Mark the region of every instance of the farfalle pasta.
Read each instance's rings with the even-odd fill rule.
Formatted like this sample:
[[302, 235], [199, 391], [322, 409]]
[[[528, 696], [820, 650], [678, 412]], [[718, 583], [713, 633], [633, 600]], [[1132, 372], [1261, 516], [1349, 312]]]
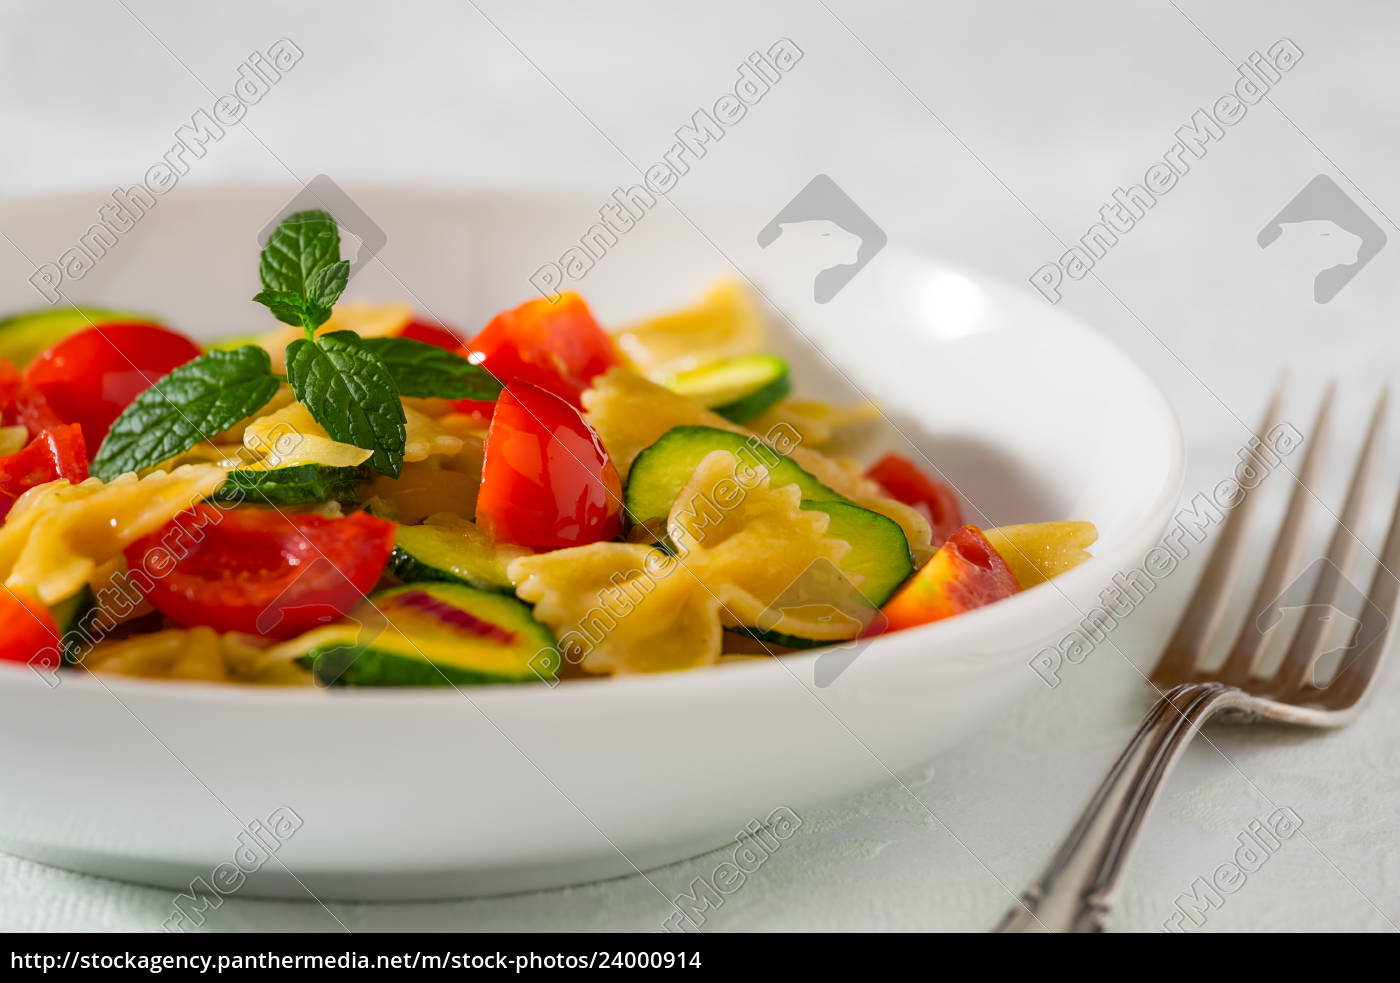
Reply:
[[[673, 554], [641, 544], [601, 543], [518, 559], [509, 567], [518, 595], [535, 605], [535, 614], [558, 634], [565, 658], [594, 673], [675, 670], [713, 664], [722, 655], [723, 628], [758, 623], [784, 589], [819, 559], [838, 564], [850, 551], [850, 544], [824, 536], [830, 519], [823, 513], [802, 511], [797, 487], [772, 488], [766, 468], [744, 470], [734, 455], [719, 451], [707, 455], [677, 497], [666, 526]], [[777, 613], [768, 626], [774, 630], [804, 631], [812, 624]], [[721, 491], [726, 482], [735, 486], [736, 492]]]
[[0, 530], [0, 573], [6, 588], [33, 592], [45, 604], [57, 603], [82, 589], [100, 565], [119, 555], [135, 540], [161, 528], [190, 505], [210, 495], [223, 484], [228, 471], [215, 465], [188, 465], [169, 472], [157, 472], [141, 478], [128, 474], [105, 484], [93, 479], [73, 487], [60, 482], [34, 489], [21, 498]]

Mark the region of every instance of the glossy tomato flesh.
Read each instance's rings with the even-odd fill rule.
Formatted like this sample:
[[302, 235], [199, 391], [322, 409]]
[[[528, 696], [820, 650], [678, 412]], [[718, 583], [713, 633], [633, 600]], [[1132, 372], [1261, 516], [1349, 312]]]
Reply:
[[145, 594], [157, 610], [182, 626], [206, 626], [285, 639], [345, 616], [377, 584], [394, 546], [395, 524], [361, 512], [342, 518], [280, 513], [269, 509], [226, 509], [202, 504], [181, 514], [159, 530], [134, 542], [125, 552], [130, 569], [144, 571], [151, 585]]
[[585, 302], [576, 293], [563, 293], [555, 302], [541, 297], [499, 314], [463, 348], [463, 354], [505, 383], [518, 381], [542, 388], [581, 408], [581, 396], [596, 376], [621, 363], [621, 357], [610, 336], [597, 324]]
[[0, 458], [0, 519], [5, 516], [18, 498], [29, 489], [62, 478], [76, 485], [88, 477], [86, 448], [81, 428], [76, 424], [66, 424], [46, 430], [15, 454]]
[[0, 661], [26, 663], [35, 668], [51, 671], [57, 669], [61, 661], [58, 629], [48, 609], [36, 599], [0, 587], [0, 619], [5, 626], [0, 635]]
[[885, 621], [884, 630], [896, 630], [945, 619], [1011, 596], [1019, 591], [1019, 585], [1005, 562], [977, 527], [968, 525], [955, 531], [928, 562], [882, 609]]
[[477, 502], [477, 518], [500, 540], [539, 549], [554, 549], [613, 539], [620, 534], [621, 484], [616, 470], [598, 438], [576, 410], [558, 396], [531, 385], [516, 382], [507, 385], [498, 401], [487, 436], [481, 486]]
[[907, 458], [896, 453], [888, 453], [867, 471], [866, 476], [881, 486], [891, 498], [921, 511], [930, 522], [933, 531], [932, 546], [941, 546], [963, 523], [963, 515], [958, 496], [947, 484], [927, 474]]
[[61, 426], [64, 422], [53, 409], [46, 398], [25, 383], [19, 373], [9, 361], [0, 360], [0, 425], [9, 426], [24, 425], [31, 440], [46, 430]]
[[428, 344], [450, 351], [457, 351], [462, 345], [461, 338], [445, 326], [427, 320], [413, 319], [400, 331], [398, 336]]
[[114, 322], [84, 329], [64, 339], [40, 354], [26, 369], [22, 379], [31, 388], [44, 396], [62, 421], [81, 424], [89, 451], [95, 454], [112, 423], [135, 398], [172, 370], [202, 354], [198, 346], [181, 334], [153, 324], [138, 322]]

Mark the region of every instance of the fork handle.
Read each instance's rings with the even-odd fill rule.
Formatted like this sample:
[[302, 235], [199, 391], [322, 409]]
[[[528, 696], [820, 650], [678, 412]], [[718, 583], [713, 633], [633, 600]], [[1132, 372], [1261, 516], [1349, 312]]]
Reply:
[[1241, 690], [1213, 682], [1180, 684], [1162, 697], [1142, 722], [1037, 881], [1020, 896], [1019, 904], [1009, 911], [997, 927], [997, 932], [1102, 932], [1132, 849], [1150, 808], [1175, 763], [1201, 725], [1218, 710], [1244, 705], [1247, 698]]

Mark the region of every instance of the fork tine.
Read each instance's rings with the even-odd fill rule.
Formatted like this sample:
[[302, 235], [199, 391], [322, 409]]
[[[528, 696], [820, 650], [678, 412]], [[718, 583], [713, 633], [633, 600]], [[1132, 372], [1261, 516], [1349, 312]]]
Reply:
[[1400, 495], [1396, 503], [1379, 563], [1373, 576], [1366, 601], [1357, 626], [1348, 643], [1354, 647], [1362, 637], [1370, 640], [1365, 649], [1353, 656], [1351, 662], [1344, 664], [1323, 692], [1323, 700], [1328, 706], [1340, 709], [1354, 706], [1365, 694], [1375, 675], [1377, 667], [1388, 643], [1390, 623], [1394, 617], [1397, 598], [1400, 594], [1400, 583], [1394, 571], [1400, 568]]
[[[1195, 589], [1172, 636], [1152, 672], [1150, 681], [1157, 686], [1172, 686], [1186, 679], [1193, 669], [1199, 653], [1205, 650], [1224, 613], [1242, 554], [1241, 543], [1250, 512], [1258, 496], [1259, 485], [1246, 492], [1241, 501], [1230, 511]], [[1281, 378], [1272, 396], [1258, 434], [1261, 438], [1268, 435], [1279, 422], [1287, 376]], [[1251, 458], [1259, 467], [1263, 464], [1257, 452], [1251, 451]]]
[[[1361, 545], [1358, 525], [1374, 490], [1377, 474], [1377, 462], [1388, 402], [1388, 389], [1383, 389], [1373, 412], [1361, 454], [1350, 483], [1342, 512], [1332, 536], [1313, 592], [1308, 601], [1309, 607], [1337, 607], [1347, 575], [1354, 564]], [[1291, 693], [1305, 682], [1326, 641], [1328, 622], [1320, 617], [1307, 618], [1292, 641], [1275, 675], [1274, 690], [1280, 693]]]
[[1248, 679], [1269, 637], [1277, 626], [1277, 619], [1268, 619], [1269, 628], [1260, 630], [1259, 622], [1265, 620], [1265, 613], [1272, 613], [1276, 600], [1291, 576], [1295, 576], [1298, 559], [1304, 542], [1309, 510], [1310, 486], [1316, 482], [1321, 470], [1328, 440], [1328, 425], [1336, 390], [1335, 383], [1329, 383], [1313, 427], [1311, 439], [1295, 482], [1282, 525], [1277, 535], [1264, 572], [1247, 609], [1251, 613], [1240, 628], [1233, 645], [1217, 676], [1224, 683], [1238, 685]]

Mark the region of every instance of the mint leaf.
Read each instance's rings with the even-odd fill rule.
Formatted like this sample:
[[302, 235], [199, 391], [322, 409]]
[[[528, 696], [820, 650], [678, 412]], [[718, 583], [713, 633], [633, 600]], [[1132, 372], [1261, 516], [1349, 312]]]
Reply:
[[433, 345], [406, 338], [381, 338], [360, 339], [363, 347], [377, 355], [392, 376], [401, 395], [426, 398], [467, 399], [495, 401], [503, 385], [481, 366], [472, 364], [464, 357]]
[[321, 210], [309, 210], [288, 215], [271, 235], [261, 254], [259, 272], [264, 289], [253, 298], [257, 302], [265, 304], [280, 321], [304, 327], [309, 335], [329, 318], [332, 306], [346, 287], [350, 264], [340, 259], [340, 237], [336, 222], [330, 214]]
[[292, 293], [265, 290], [254, 296], [253, 300], [268, 307], [274, 316], [285, 323], [300, 327], [304, 327], [304, 304], [300, 296]]
[[346, 287], [349, 274], [349, 261], [341, 260], [323, 267], [314, 272], [307, 281], [306, 292], [309, 303], [328, 308], [334, 304]]
[[322, 210], [309, 210], [288, 215], [269, 238], [261, 254], [260, 275], [264, 288], [274, 291], [292, 293], [302, 297], [310, 296], [306, 285], [316, 271], [340, 260], [340, 238], [337, 224], [330, 214]]
[[279, 382], [272, 373], [269, 353], [255, 345], [248, 345], [229, 351], [210, 351], [173, 370], [130, 404], [112, 425], [91, 466], [90, 473], [106, 482], [123, 473], [150, 467], [182, 453], [247, 418], [269, 403], [278, 390]]
[[332, 439], [373, 451], [368, 465], [377, 472], [396, 478], [400, 473], [406, 440], [405, 415], [392, 374], [354, 331], [337, 331], [312, 340], [298, 338], [286, 350], [287, 376], [295, 396]]

